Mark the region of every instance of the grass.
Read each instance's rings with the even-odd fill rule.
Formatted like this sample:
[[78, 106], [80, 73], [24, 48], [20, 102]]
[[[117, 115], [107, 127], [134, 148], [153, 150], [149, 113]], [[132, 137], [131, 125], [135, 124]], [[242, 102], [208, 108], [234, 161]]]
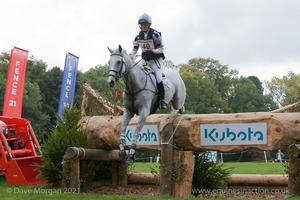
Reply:
[[232, 174], [286, 174], [285, 171], [285, 167], [286, 163], [277, 163], [279, 162], [274, 163], [268, 162], [269, 163], [259, 162], [235, 162], [231, 163], [225, 163], [225, 167], [229, 168], [233, 168]]
[[[229, 163], [224, 163], [224, 167], [227, 168], [231, 168], [233, 169], [232, 174], [285, 174], [285, 168], [284, 163], [277, 163], [251, 162], [227, 162]], [[149, 172], [159, 173], [159, 164], [157, 163], [139, 163], [137, 162], [135, 163], [129, 167], [129, 171], [132, 172], [138, 172], [151, 173]]]
[[[37, 200], [44, 199], [42, 200], [53, 199], [80, 200], [84, 199], [93, 200], [133, 200], [180, 200], [195, 200], [195, 198], [182, 198], [160, 197], [152, 197], [130, 196], [103, 195], [81, 193], [80, 194], [74, 193], [67, 193], [61, 189], [57, 188], [42, 186], [35, 186], [31, 187], [23, 186], [6, 186], [5, 178], [2, 176], [0, 176], [0, 189], [1, 199], [5, 199], [16, 200], [20, 199], [24, 200], [28, 199], [33, 200]], [[225, 163], [224, 167], [228, 167], [233, 168], [232, 174], [284, 174], [284, 165], [281, 163], [244, 163], [238, 162], [240, 163]], [[129, 167], [130, 172], [154, 172], [159, 173], [159, 163], [135, 163]], [[298, 199], [296, 197], [289, 199]], [[196, 199], [202, 199], [201, 197]]]
[[[141, 200], [139, 199], [146, 200], [179, 200], [178, 198], [164, 197], [150, 197], [132, 196], [110, 195], [101, 195], [95, 194], [79, 193], [81, 194], [73, 193], [68, 193], [60, 188], [56, 188], [45, 186], [6, 186], [5, 177], [0, 175], [0, 192], [1, 196], [0, 199], [19, 200], [19, 199], [26, 200], [28, 199], [33, 200], [38, 200], [42, 199], [44, 200], [53, 199], [76, 200], [133, 200]], [[189, 199], [191, 198], [187, 198], [187, 200]]]

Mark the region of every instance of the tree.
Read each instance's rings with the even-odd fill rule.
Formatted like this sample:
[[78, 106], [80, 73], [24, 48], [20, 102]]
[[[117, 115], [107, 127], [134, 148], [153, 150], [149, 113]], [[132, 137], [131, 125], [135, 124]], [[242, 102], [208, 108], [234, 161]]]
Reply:
[[[63, 157], [68, 147], [78, 147], [89, 148], [86, 132], [81, 128], [79, 123], [80, 119], [80, 112], [75, 108], [69, 109], [66, 107], [63, 112], [63, 119], [58, 119], [58, 127], [53, 127], [52, 132], [49, 136], [48, 140], [44, 144], [44, 148], [42, 156], [42, 160], [44, 161], [44, 164], [39, 166], [38, 167], [41, 173], [41, 176], [47, 180], [50, 184], [57, 186], [61, 185], [62, 175], [62, 167]], [[85, 161], [80, 162], [81, 176], [81, 183], [91, 180], [94, 175], [93, 165], [89, 164]]]
[[51, 126], [55, 125], [57, 121], [56, 114], [57, 114], [59, 101], [61, 84], [62, 84], [62, 79], [63, 71], [58, 67], [53, 67], [53, 68], [45, 72], [44, 80], [39, 82], [40, 87], [42, 92], [42, 99], [43, 103], [42, 108], [43, 112], [47, 113], [50, 117], [50, 122], [46, 129], [51, 130]]
[[8, 52], [3, 51], [0, 55], [0, 111], [2, 115], [3, 107], [4, 97], [6, 85], [6, 78], [8, 70], [9, 61], [10, 57], [10, 54]]
[[185, 107], [188, 112], [197, 114], [198, 113], [211, 113], [215, 112], [218, 113], [225, 112], [229, 112], [227, 102], [221, 98], [221, 95], [218, 89], [215, 85], [213, 79], [207, 74], [198, 70], [198, 69], [193, 66], [187, 65], [181, 65], [180, 74], [184, 82], [187, 89], [187, 95]]
[[[276, 107], [275, 103], [270, 99], [268, 95], [264, 96], [261, 91], [261, 88], [256, 85], [253, 81], [253, 76], [251, 80], [249, 78], [241, 77], [238, 81], [234, 86], [234, 89], [232, 94], [230, 98], [229, 99], [229, 104], [232, 109], [235, 113], [241, 112], [245, 112], [270, 111], [274, 108]], [[257, 84], [259, 80], [260, 79], [255, 79]]]
[[44, 134], [48, 133], [48, 126], [46, 126], [50, 124], [50, 116], [42, 112], [42, 103], [41, 92], [39, 87], [37, 83], [32, 83], [28, 81], [25, 81], [24, 97], [23, 102], [22, 117], [23, 117], [31, 121], [32, 126], [38, 139], [41, 141], [42, 138]]
[[230, 97], [232, 90], [232, 86], [237, 78], [238, 72], [236, 69], [229, 70], [227, 65], [223, 65], [217, 60], [216, 60], [209, 58], [194, 58], [190, 60], [189, 60], [188, 64], [195, 67], [200, 71], [209, 75], [209, 77], [213, 80], [215, 85], [218, 89], [221, 95], [221, 98], [226, 100]]
[[257, 78], [259, 77], [253, 76], [248, 76], [248, 79], [252, 81], [255, 85], [258, 90], [263, 94], [264, 88], [263, 90], [262, 82]]
[[289, 72], [287, 76], [283, 76], [282, 78], [277, 77], [273, 77], [271, 81], [266, 81], [266, 86], [270, 93], [273, 97], [275, 102], [282, 107], [300, 101], [300, 74], [296, 74], [292, 72]]

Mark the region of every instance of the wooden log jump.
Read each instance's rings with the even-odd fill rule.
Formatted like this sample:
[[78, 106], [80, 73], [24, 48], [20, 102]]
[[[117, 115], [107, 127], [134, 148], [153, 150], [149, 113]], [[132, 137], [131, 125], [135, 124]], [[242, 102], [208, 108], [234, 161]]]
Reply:
[[73, 191], [80, 192], [80, 160], [109, 160], [113, 161], [112, 166], [112, 185], [128, 186], [128, 177], [127, 172], [128, 164], [123, 160], [119, 158], [117, 150], [113, 150], [107, 151], [109, 150], [90, 149], [74, 147], [69, 147], [66, 151], [63, 160], [63, 169], [62, 188], [69, 188]]
[[[229, 176], [228, 185], [229, 186], [270, 186], [287, 187], [288, 185], [288, 176], [286, 175], [281, 175], [261, 174], [233, 174]], [[128, 176], [128, 183], [131, 184], [142, 184], [159, 185], [160, 181], [160, 174], [146, 173], [129, 173]]]
[[[137, 147], [140, 151], [145, 150], [160, 150], [164, 149], [162, 153], [167, 151], [163, 141], [167, 141], [163, 138], [163, 130], [167, 124], [171, 124], [169, 130], [173, 130], [171, 137], [168, 141], [168, 145], [173, 145], [178, 149], [186, 151], [212, 151], [231, 152], [252, 151], [263, 150], [261, 151], [282, 149], [283, 150], [287, 149], [290, 145], [297, 143], [300, 139], [300, 113], [282, 113], [259, 112], [255, 113], [212, 114], [182, 115], [173, 114], [169, 115], [165, 114], [159, 114], [151, 115], [147, 118], [146, 125], [157, 125], [158, 129], [159, 139], [161, 145], [151, 146], [146, 146], [138, 145]], [[200, 126], [205, 125], [232, 124], [237, 127], [240, 124], [254, 124], [257, 123], [264, 124], [266, 128], [266, 142], [262, 144], [236, 145], [202, 145], [201, 140], [204, 133]], [[89, 142], [93, 149], [104, 149], [111, 150], [118, 149], [121, 126], [122, 120], [122, 116], [93, 116], [82, 118], [81, 125], [87, 131]], [[178, 188], [171, 186], [171, 194], [175, 196], [187, 196], [191, 186], [181, 187], [183, 182], [177, 184]], [[293, 181], [289, 181], [289, 187], [291, 191], [299, 191], [299, 180], [298, 178]], [[295, 157], [294, 162], [291, 162], [295, 169], [299, 169], [299, 157]], [[161, 193], [168, 194], [170, 193], [169, 185], [165, 184], [165, 188], [161, 188]], [[224, 136], [226, 133], [222, 132], [217, 133], [213, 132], [206, 132], [205, 135], [214, 133], [217, 138], [219, 133]], [[135, 117], [131, 120], [130, 125], [137, 125], [137, 118]], [[239, 132], [239, 134], [244, 134], [248, 136], [255, 133], [248, 128], [249, 135], [244, 132]], [[185, 165], [191, 166], [190, 157]], [[236, 137], [235, 133], [230, 130], [227, 134], [232, 134]], [[182, 191], [182, 194], [174, 194], [173, 192]], [[264, 180], [268, 182], [269, 177], [266, 175]], [[175, 162], [174, 153], [172, 162]], [[192, 167], [188, 171], [193, 172]], [[188, 175], [184, 179], [189, 180]], [[232, 179], [232, 184], [234, 184], [234, 179]], [[292, 194], [300, 194], [296, 192]], [[164, 180], [159, 180], [163, 183]], [[171, 184], [174, 184], [173, 179]], [[188, 191], [187, 194], [183, 191]], [[178, 155], [182, 154], [180, 151]]]
[[[173, 141], [178, 148], [187, 149], [195, 151], [210, 151], [212, 150], [224, 152], [233, 152], [265, 150], [272, 150], [279, 149], [284, 150], [288, 148], [288, 146], [300, 140], [300, 113], [280, 113], [259, 112], [255, 113], [245, 113], [223, 114], [207, 114], [185, 115], [154, 114], [148, 117], [146, 123], [148, 125], [157, 125], [161, 141], [161, 135], [163, 127], [168, 123], [173, 123], [174, 134]], [[200, 125], [205, 124], [237, 124], [240, 123], [267, 123], [267, 144], [257, 145], [233, 145], [205, 146], [201, 146], [200, 141], [201, 136]], [[82, 118], [81, 124], [88, 133], [89, 143], [96, 149], [105, 149], [109, 150], [118, 149], [121, 126], [122, 120], [122, 116], [91, 116]], [[137, 145], [138, 149], [143, 150], [161, 150], [161, 146], [143, 146]], [[135, 116], [130, 123], [130, 125], [137, 125], [137, 119]]]
[[122, 161], [122, 159], [120, 159], [118, 154], [118, 150], [108, 150], [90, 149], [74, 147], [68, 147], [66, 151], [64, 157], [64, 159], [71, 160], [79, 159], [80, 160], [107, 160]]

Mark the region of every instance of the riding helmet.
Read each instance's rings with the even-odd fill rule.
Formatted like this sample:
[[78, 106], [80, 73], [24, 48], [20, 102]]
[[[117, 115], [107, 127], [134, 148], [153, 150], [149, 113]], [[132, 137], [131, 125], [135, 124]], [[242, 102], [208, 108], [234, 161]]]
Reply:
[[152, 20], [149, 14], [145, 13], [144, 13], [139, 17], [138, 24], [146, 24], [147, 23], [151, 25], [152, 24]]

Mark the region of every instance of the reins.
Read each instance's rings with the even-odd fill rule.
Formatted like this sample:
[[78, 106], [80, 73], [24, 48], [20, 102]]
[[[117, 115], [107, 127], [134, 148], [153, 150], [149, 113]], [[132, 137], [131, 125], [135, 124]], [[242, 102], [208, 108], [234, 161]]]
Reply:
[[[133, 92], [128, 90], [129, 86], [128, 88], [127, 82], [124, 80], [124, 76], [122, 73], [124, 65], [124, 64], [126, 65], [124, 57], [122, 53], [112, 53], [111, 56], [116, 55], [121, 57], [122, 59], [121, 67], [119, 71], [114, 70], [110, 69], [109, 71], [111, 72], [111, 71], [115, 73], [118, 76], [112, 75], [114, 74], [109, 74], [109, 76], [111, 76], [115, 78], [117, 80], [123, 75], [123, 79], [126, 86], [126, 88], [125, 92], [132, 95], [135, 95], [144, 90], [148, 90], [152, 92], [155, 93], [157, 92], [155, 91], [149, 90], [150, 89], [145, 89], [148, 82], [148, 77], [147, 79], [148, 74], [144, 73], [146, 74], [146, 80], [143, 88]], [[125, 66], [125, 73], [128, 74], [129, 74], [131, 69], [135, 67], [142, 59], [142, 58], [131, 67], [130, 68], [126, 67]], [[154, 81], [151, 78], [152, 82]], [[126, 70], [127, 68], [128, 70], [127, 72]]]

